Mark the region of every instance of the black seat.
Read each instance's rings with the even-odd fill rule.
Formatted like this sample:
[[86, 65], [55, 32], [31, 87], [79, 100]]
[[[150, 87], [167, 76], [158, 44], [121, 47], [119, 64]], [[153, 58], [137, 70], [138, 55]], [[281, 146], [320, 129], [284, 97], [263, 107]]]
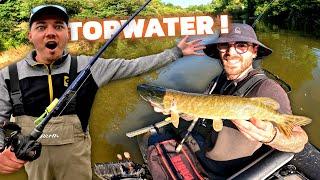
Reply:
[[265, 179], [281, 167], [287, 163], [294, 157], [294, 153], [291, 153], [283, 152], [273, 149], [272, 149], [266, 153], [236, 173], [229, 178], [227, 178], [231, 180], [250, 179]]

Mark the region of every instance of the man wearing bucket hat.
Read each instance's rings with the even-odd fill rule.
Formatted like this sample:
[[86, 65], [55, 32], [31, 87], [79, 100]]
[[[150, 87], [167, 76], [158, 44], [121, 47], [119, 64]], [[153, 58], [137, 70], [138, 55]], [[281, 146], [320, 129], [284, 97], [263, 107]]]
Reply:
[[[122, 59], [100, 59], [92, 66], [90, 75], [79, 91], [59, 117], [52, 118], [47, 125], [40, 139], [42, 146], [41, 156], [37, 159], [31, 162], [25, 162], [17, 159], [9, 149], [5, 149], [0, 155], [0, 173], [11, 173], [16, 171], [24, 165], [29, 178], [42, 180], [51, 179], [92, 179], [91, 160], [91, 142], [88, 130], [88, 122], [93, 101], [98, 88], [108, 83], [109, 81], [134, 76], [165, 65], [185, 55], [203, 55], [195, 51], [204, 49], [199, 40], [187, 42], [187, 36], [180, 41], [176, 47], [164, 51], [158, 54], [142, 57], [129, 61]], [[91, 57], [85, 56], [78, 56], [74, 57], [68, 54], [65, 49], [69, 38], [67, 23], [70, 19], [65, 8], [57, 5], [41, 5], [32, 9], [29, 21], [29, 31], [28, 38], [35, 48], [27, 56], [16, 64], [3, 69], [0, 72], [0, 149], [3, 144], [3, 133], [2, 125], [13, 115], [12, 120], [20, 126], [23, 134], [28, 134], [34, 128], [34, 120], [41, 115], [54, 98], [59, 98], [79, 72], [88, 64]]]
[[[270, 146], [281, 151], [292, 152], [298, 152], [303, 149], [308, 140], [307, 133], [300, 127], [294, 127], [293, 134], [290, 138], [285, 137], [272, 123], [253, 118], [248, 121], [239, 121], [235, 120], [229, 121], [223, 121], [223, 129], [218, 133], [212, 130], [212, 120], [200, 120], [200, 124], [193, 129], [192, 136], [195, 140], [188, 144], [195, 152], [199, 160], [212, 179], [225, 179], [235, 173], [271, 148]], [[206, 49], [204, 49], [204, 53], [212, 58], [219, 59], [224, 71], [211, 82], [204, 93], [207, 94], [213, 94], [232, 95], [250, 97], [268, 97], [277, 101], [280, 105], [280, 113], [292, 114], [289, 100], [287, 95], [283, 88], [276, 82], [265, 75], [261, 70], [253, 68], [253, 62], [271, 54], [272, 50], [257, 40], [256, 34], [250, 25], [233, 23], [227, 34], [220, 34], [218, 38], [206, 43]], [[180, 121], [179, 128], [183, 132], [190, 124], [185, 121]], [[192, 121], [195, 118], [187, 114], [183, 114], [179, 116], [188, 121]], [[157, 112], [167, 113], [156, 107], [154, 107]]]
[[[217, 94], [232, 95], [250, 97], [268, 97], [277, 101], [280, 105], [279, 111], [282, 113], [291, 114], [290, 102], [286, 93], [282, 87], [275, 81], [265, 76], [261, 70], [253, 68], [253, 62], [271, 54], [272, 50], [257, 40], [256, 35], [252, 27], [246, 24], [233, 23], [227, 34], [221, 34], [215, 41], [207, 43], [203, 53], [213, 58], [219, 59], [224, 71], [212, 81], [205, 92], [207, 94]], [[269, 122], [253, 118], [248, 121], [239, 121], [235, 120], [229, 121], [224, 121], [224, 127], [220, 133], [211, 132], [211, 148], [202, 155], [198, 155], [201, 162], [214, 174], [221, 176], [226, 176], [231, 175], [257, 157], [270, 146], [281, 151], [292, 152], [301, 152], [308, 140], [307, 133], [300, 127], [294, 127], [292, 136], [288, 138]]]

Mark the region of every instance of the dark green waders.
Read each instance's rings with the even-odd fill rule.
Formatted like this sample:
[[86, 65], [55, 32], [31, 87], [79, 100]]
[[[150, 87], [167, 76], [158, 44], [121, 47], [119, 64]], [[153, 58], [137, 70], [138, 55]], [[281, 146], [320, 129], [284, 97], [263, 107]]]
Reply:
[[[40, 140], [43, 146], [42, 147], [41, 156], [36, 160], [25, 164], [25, 169], [28, 175], [28, 180], [76, 180], [87, 180], [92, 179], [91, 160], [91, 140], [88, 132], [85, 134], [82, 129], [79, 118], [75, 115], [66, 115], [51, 119], [45, 128]], [[28, 116], [18, 116], [12, 119], [22, 128], [22, 134], [29, 134], [35, 126], [33, 121], [37, 118]]]

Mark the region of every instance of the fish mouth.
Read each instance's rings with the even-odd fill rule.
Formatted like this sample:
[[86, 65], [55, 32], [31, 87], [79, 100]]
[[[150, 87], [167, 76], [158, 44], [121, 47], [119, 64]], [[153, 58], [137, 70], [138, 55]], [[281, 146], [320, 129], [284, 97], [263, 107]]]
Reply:
[[162, 87], [145, 84], [141, 84], [137, 86], [137, 90], [139, 94], [144, 100], [160, 106], [162, 106], [163, 102], [163, 99], [165, 95], [166, 91], [166, 89]]
[[48, 41], [45, 45], [45, 47], [51, 50], [55, 49], [58, 45], [58, 43], [54, 41]]

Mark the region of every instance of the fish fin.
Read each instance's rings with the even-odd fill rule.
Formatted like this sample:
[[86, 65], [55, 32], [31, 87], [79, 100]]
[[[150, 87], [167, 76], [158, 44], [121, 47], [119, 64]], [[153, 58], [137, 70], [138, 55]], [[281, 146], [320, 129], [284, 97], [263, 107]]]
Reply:
[[220, 132], [221, 131], [223, 127], [223, 123], [222, 119], [214, 119], [212, 123], [213, 128], [216, 132]]
[[288, 137], [292, 135], [292, 130], [294, 126], [303, 126], [308, 124], [312, 122], [312, 119], [311, 119], [307, 117], [294, 115], [283, 114], [281, 115], [282, 119], [282, 122], [276, 124], [276, 125], [280, 132], [281, 132], [287, 136]]
[[174, 121], [172, 117], [167, 117], [165, 120], [165, 121], [170, 122], [172, 123], [174, 127], [178, 128], [179, 122], [180, 121], [175, 122], [177, 121]]
[[278, 110], [280, 107], [279, 103], [273, 99], [272, 98], [264, 97], [252, 97], [254, 98], [249, 98], [249, 99], [263, 103], [263, 104], [268, 106], [275, 110]]
[[177, 110], [177, 103], [174, 98], [173, 100], [172, 98], [170, 110], [171, 114], [171, 122], [175, 128], [178, 128], [179, 124], [179, 117], [180, 119], [179, 115], [179, 112]]
[[172, 117], [167, 117], [165, 120], [165, 121], [170, 122], [172, 121], [171, 118]]
[[179, 113], [172, 111], [171, 112], [171, 121], [174, 127], [177, 128], [178, 128], [179, 124], [179, 120], [180, 116], [179, 118]]

